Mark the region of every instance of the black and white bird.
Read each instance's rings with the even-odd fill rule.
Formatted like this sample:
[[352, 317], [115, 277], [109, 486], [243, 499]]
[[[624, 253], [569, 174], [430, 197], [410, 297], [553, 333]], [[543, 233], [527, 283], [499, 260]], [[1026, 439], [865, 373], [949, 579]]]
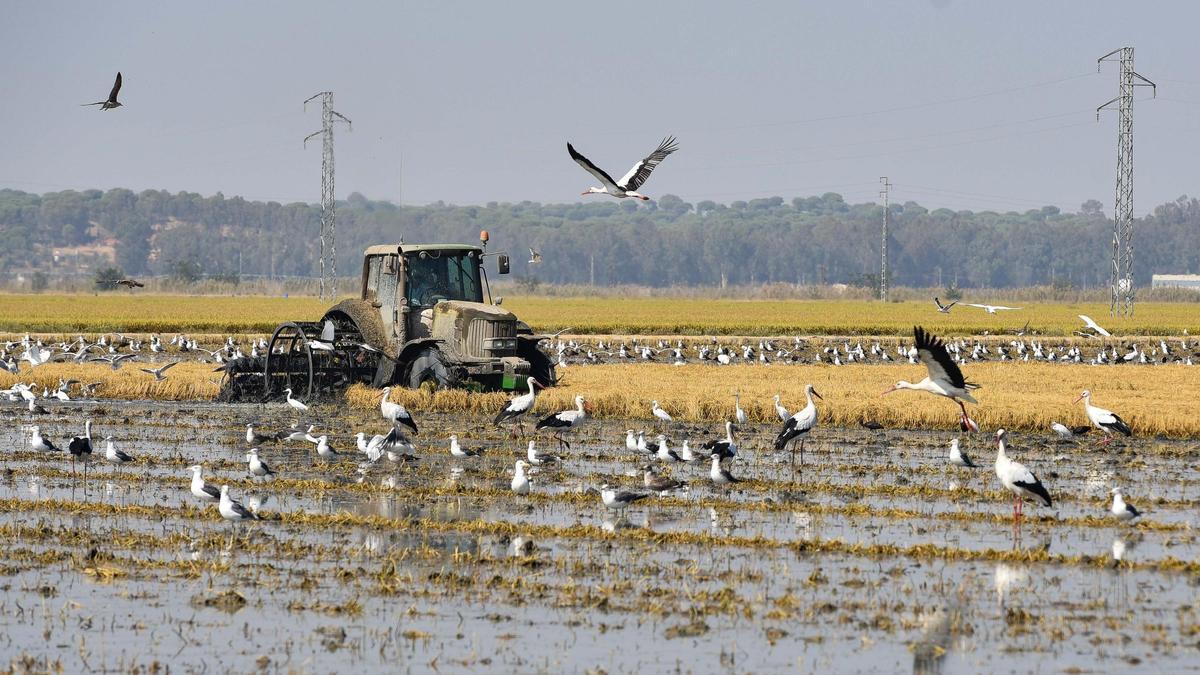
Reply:
[[962, 412], [961, 421], [962, 426], [968, 429], [977, 428], [966, 412], [964, 402], [977, 403], [970, 392], [979, 386], [967, 382], [959, 367], [947, 350], [942, 340], [928, 333], [918, 325], [914, 330], [917, 356], [922, 364], [927, 368], [928, 376], [916, 384], [901, 380], [882, 393], [886, 394], [903, 389], [923, 391], [950, 399], [959, 404]]
[[394, 425], [403, 425], [410, 428], [414, 434], [418, 434], [418, 430], [414, 420], [411, 415], [403, 405], [389, 400], [390, 398], [391, 387], [386, 387], [383, 391], [380, 406], [381, 413], [383, 417]]
[[601, 496], [603, 505], [611, 510], [622, 511], [632, 504], [649, 497], [649, 493], [638, 493], [621, 490], [616, 490], [606, 483], [601, 486]]
[[575, 428], [580, 425], [587, 419], [586, 404], [585, 398], [577, 394], [574, 399], [575, 405], [574, 409], [562, 411], [548, 415], [539, 421], [534, 430], [549, 429], [553, 430], [554, 437], [558, 442], [560, 447], [570, 448], [570, 443], [563, 438], [562, 434]]
[[733, 436], [733, 425], [730, 421], [726, 421], [725, 426], [726, 436], [722, 439], [716, 439], [705, 442], [701, 447], [709, 453], [717, 455], [723, 460], [732, 458], [737, 456], [738, 449]]
[[35, 425], [31, 430], [31, 439], [30, 443], [32, 450], [40, 452], [54, 452], [61, 451], [61, 448], [57, 447], [52, 441], [41, 434], [40, 427]]
[[952, 307], [959, 303], [957, 301], [952, 301], [947, 305], [943, 305], [940, 301], [940, 299], [936, 296], [933, 298], [938, 309], [938, 312], [948, 314]]
[[517, 422], [517, 426], [524, 430], [523, 425], [519, 420], [532, 409], [536, 401], [536, 387], [545, 387], [533, 377], [529, 377], [527, 381], [528, 387], [528, 393], [513, 398], [499, 411], [493, 421], [496, 426], [506, 422]]
[[178, 364], [178, 362], [170, 362], [156, 369], [152, 369], [140, 368], [141, 371], [148, 374], [153, 375], [156, 381], [163, 381], [167, 379], [164, 373], [169, 369]]
[[274, 434], [268, 435], [264, 435], [256, 432], [251, 424], [247, 424], [245, 436], [247, 445], [258, 446], [268, 442], [279, 440], [279, 436]]
[[220, 514], [224, 519], [232, 521], [251, 520], [259, 520], [258, 516], [244, 506], [239, 502], [231, 498], [228, 493], [228, 485], [221, 485], [218, 509]]
[[734, 477], [729, 470], [722, 466], [721, 457], [718, 453], [712, 453], [712, 465], [710, 471], [710, 478], [714, 484], [721, 485], [725, 485], [740, 482], [741, 479]]
[[998, 446], [997, 455], [995, 463], [995, 472], [1002, 485], [1014, 495], [1014, 522], [1018, 521], [1022, 518], [1023, 502], [1027, 499], [1037, 500], [1047, 507], [1052, 505], [1051, 496], [1038, 478], [1023, 465], [1008, 458], [1006, 452], [1006, 433], [1005, 429], [999, 429], [995, 436]]
[[106, 436], [104, 440], [106, 444], [105, 459], [109, 462], [119, 466], [126, 463], [132, 462], [134, 458], [114, 445], [112, 436]]
[[207, 485], [202, 476], [202, 465], [193, 465], [188, 468], [192, 473], [190, 488], [192, 495], [203, 501], [212, 502], [216, 502], [220, 500], [221, 494], [219, 490], [213, 486]]
[[950, 463], [956, 466], [967, 468], [973, 468], [978, 467], [960, 447], [959, 439], [956, 438], [952, 440], [949, 452], [948, 459]]
[[1130, 504], [1126, 503], [1123, 497], [1122, 491], [1120, 487], [1116, 487], [1111, 490], [1113, 497], [1113, 501], [1110, 510], [1114, 517], [1123, 522], [1128, 522], [1143, 515], [1140, 511]]
[[482, 452], [481, 450], [465, 448], [460, 445], [457, 435], [452, 434], [449, 438], [450, 444], [450, 452], [451, 456], [457, 459], [461, 459], [480, 456]]
[[531, 265], [536, 264], [540, 264], [543, 260], [542, 254], [538, 251], [532, 247], [529, 247], [530, 258], [528, 262]]
[[259, 457], [259, 449], [255, 447], [249, 450], [246, 456], [248, 464], [248, 469], [249, 473], [255, 476], [260, 477], [274, 476], [275, 472], [264, 462]]
[[[800, 438], [801, 450], [801, 464], [803, 464], [804, 437], [816, 426], [818, 416], [813, 396], [823, 400], [820, 394], [816, 392], [812, 384], [807, 384], [805, 390], [807, 405], [788, 419], [775, 439], [774, 446], [775, 450], [783, 450], [796, 439]], [[795, 462], [795, 448], [793, 443], [792, 450], [792, 461], [793, 467]]]
[[642, 467], [643, 473], [644, 486], [648, 489], [661, 495], [668, 492], [686, 487], [686, 481], [679, 480], [666, 476], [661, 476], [655, 473], [655, 468], [651, 465], [646, 465]]
[[1084, 401], [1086, 414], [1091, 424], [1105, 433], [1105, 439], [1104, 444], [1111, 442], [1112, 433], [1120, 433], [1128, 437], [1132, 435], [1130, 427], [1116, 414], [1108, 410], [1092, 405], [1090, 390], [1085, 390], [1074, 402]]
[[568, 142], [567, 149], [572, 159], [602, 183], [602, 187], [590, 187], [581, 195], [598, 194], [606, 194], [619, 198], [635, 198], [643, 200], [651, 199], [637, 191], [646, 181], [655, 168], [669, 155], [679, 148], [673, 136], [664, 139], [657, 149], [635, 164], [619, 181], [615, 181], [604, 171], [578, 152]]
[[85, 434], [82, 436], [77, 436], [72, 438], [68, 445], [68, 450], [72, 456], [72, 473], [74, 473], [74, 464], [77, 459], [83, 462], [84, 470], [84, 477], [86, 481], [87, 462], [93, 451], [93, 446], [91, 436], [91, 427], [92, 421], [89, 419], [85, 421]]
[[530, 439], [527, 449], [527, 460], [530, 465], [537, 466], [560, 463], [561, 459], [559, 456], [541, 452], [536, 449], [536, 441]]
[[80, 104], [83, 106], [100, 105], [102, 110], [107, 110], [112, 108], [121, 107], [123, 104], [118, 101], [118, 95], [122, 85], [122, 75], [119, 71], [116, 76], [114, 84], [107, 99], [106, 100], [87, 104]]

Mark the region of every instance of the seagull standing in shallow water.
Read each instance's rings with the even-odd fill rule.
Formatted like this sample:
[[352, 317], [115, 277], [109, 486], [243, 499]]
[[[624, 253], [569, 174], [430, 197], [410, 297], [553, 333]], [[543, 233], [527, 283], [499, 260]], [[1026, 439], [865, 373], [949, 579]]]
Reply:
[[1129, 522], [1143, 514], [1133, 506], [1125, 502], [1123, 496], [1120, 486], [1110, 490], [1113, 497], [1113, 502], [1110, 511], [1117, 519], [1123, 522]]
[[260, 518], [241, 504], [241, 503], [231, 498], [228, 493], [228, 485], [221, 485], [219, 503], [218, 509], [220, 514], [224, 519], [232, 521], [251, 520], [256, 520]]
[[214, 487], [206, 484], [202, 476], [202, 467], [199, 465], [194, 465], [188, 468], [192, 471], [192, 477], [190, 485], [190, 490], [192, 495], [204, 501], [211, 502], [216, 502], [220, 500], [220, 491]]

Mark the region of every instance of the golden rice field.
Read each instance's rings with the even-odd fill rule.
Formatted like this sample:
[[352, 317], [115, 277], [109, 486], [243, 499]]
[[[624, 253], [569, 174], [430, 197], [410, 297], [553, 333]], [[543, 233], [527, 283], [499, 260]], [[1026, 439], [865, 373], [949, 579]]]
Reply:
[[[1027, 304], [1022, 310], [990, 315], [976, 308], [957, 307], [949, 314], [938, 314], [930, 302], [887, 303], [861, 300], [744, 300], [685, 298], [572, 297], [506, 297], [505, 305], [539, 332], [553, 332], [569, 327], [571, 333], [673, 335], [906, 335], [918, 322], [941, 334], [969, 334], [994, 333], [1020, 328], [1028, 321], [1031, 329], [1044, 335], [1069, 335], [1082, 325], [1076, 315], [1089, 314], [1116, 335], [1176, 335], [1200, 332], [1200, 305], [1188, 303], [1141, 303], [1134, 318], [1110, 318], [1105, 303]], [[203, 332], [268, 333], [283, 320], [317, 320], [330, 304], [311, 297], [215, 296], [185, 296], [106, 293], [94, 295], [0, 295], [0, 331], [61, 333], [118, 331], [129, 332]]]
[[[655, 399], [679, 421], [713, 423], [732, 417], [734, 391], [740, 391], [742, 406], [753, 421], [775, 421], [772, 396], [780, 392], [787, 407], [794, 411], [804, 404], [803, 386], [811, 382], [825, 399], [818, 402], [822, 424], [850, 427], [870, 418], [890, 427], [917, 429], [956, 429], [958, 408], [948, 401], [917, 392], [880, 393], [898, 379], [918, 380], [925, 375], [923, 367], [908, 365], [813, 365], [735, 366], [637, 364], [573, 366], [560, 371], [560, 386], [545, 391], [538, 397], [538, 414], [570, 408], [574, 394], [585, 395], [599, 418], [650, 420], [650, 400]], [[981, 427], [1047, 431], [1052, 420], [1071, 425], [1086, 423], [1081, 404], [1071, 403], [1082, 389], [1092, 389], [1095, 403], [1121, 413], [1137, 434], [1200, 438], [1200, 421], [1189, 407], [1176, 401], [1179, 392], [1194, 389], [1196, 373], [1186, 366], [1120, 367], [1007, 362], [972, 364], [966, 368], [969, 378], [983, 386], [976, 394], [981, 405], [968, 407]], [[0, 389], [21, 380], [54, 389], [61, 378], [100, 383], [99, 398], [174, 400], [214, 399], [220, 386], [211, 364], [184, 362], [172, 369], [166, 382], [156, 382], [134, 364], [115, 371], [102, 364], [48, 364], [16, 376], [0, 372]], [[462, 412], [490, 418], [509, 396], [503, 393], [472, 393], [460, 390], [434, 392], [397, 390], [392, 397], [415, 411]], [[379, 391], [358, 384], [345, 394], [351, 406], [369, 410], [378, 404]]]

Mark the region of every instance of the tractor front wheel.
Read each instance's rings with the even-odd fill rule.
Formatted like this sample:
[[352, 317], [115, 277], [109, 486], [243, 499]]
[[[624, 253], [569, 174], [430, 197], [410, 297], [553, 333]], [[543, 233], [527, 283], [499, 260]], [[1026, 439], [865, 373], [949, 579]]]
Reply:
[[410, 364], [408, 370], [407, 386], [415, 390], [427, 382], [433, 382], [436, 389], [447, 389], [455, 387], [457, 383], [455, 376], [443, 361], [439, 350], [435, 347], [427, 347], [418, 353], [416, 357]]

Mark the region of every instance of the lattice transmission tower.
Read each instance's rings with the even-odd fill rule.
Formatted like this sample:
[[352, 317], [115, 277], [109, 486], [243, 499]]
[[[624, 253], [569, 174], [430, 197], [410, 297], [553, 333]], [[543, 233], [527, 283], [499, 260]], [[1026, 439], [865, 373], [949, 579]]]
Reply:
[[1118, 111], [1118, 148], [1114, 210], [1114, 225], [1110, 295], [1110, 314], [1114, 316], [1121, 314], [1132, 316], [1134, 307], [1134, 280], [1132, 267], [1134, 226], [1133, 211], [1133, 97], [1134, 87], [1149, 86], [1156, 96], [1156, 85], [1133, 70], [1134, 47], [1123, 47], [1101, 57], [1097, 62], [1098, 73], [1103, 62], [1119, 58], [1120, 72], [1118, 96], [1096, 108], [1097, 121], [1101, 111], [1116, 103]]
[[305, 148], [308, 140], [319, 134], [323, 137], [322, 149], [321, 204], [322, 208], [320, 238], [320, 267], [321, 271], [320, 296], [323, 300], [326, 296], [326, 287], [328, 282], [330, 298], [337, 299], [336, 282], [337, 277], [336, 266], [334, 151], [334, 122], [342, 121], [351, 129], [351, 120], [333, 109], [333, 91], [324, 91], [313, 95], [304, 101], [304, 109], [307, 110], [307, 103], [319, 97], [322, 99], [322, 129], [305, 137], [304, 142]]
[[881, 240], [881, 262], [880, 285], [880, 298], [883, 302], [888, 300], [888, 267], [889, 211], [889, 193], [891, 185], [888, 180], [888, 176], [880, 177], [881, 189], [879, 193], [883, 200], [884, 211], [883, 216]]

